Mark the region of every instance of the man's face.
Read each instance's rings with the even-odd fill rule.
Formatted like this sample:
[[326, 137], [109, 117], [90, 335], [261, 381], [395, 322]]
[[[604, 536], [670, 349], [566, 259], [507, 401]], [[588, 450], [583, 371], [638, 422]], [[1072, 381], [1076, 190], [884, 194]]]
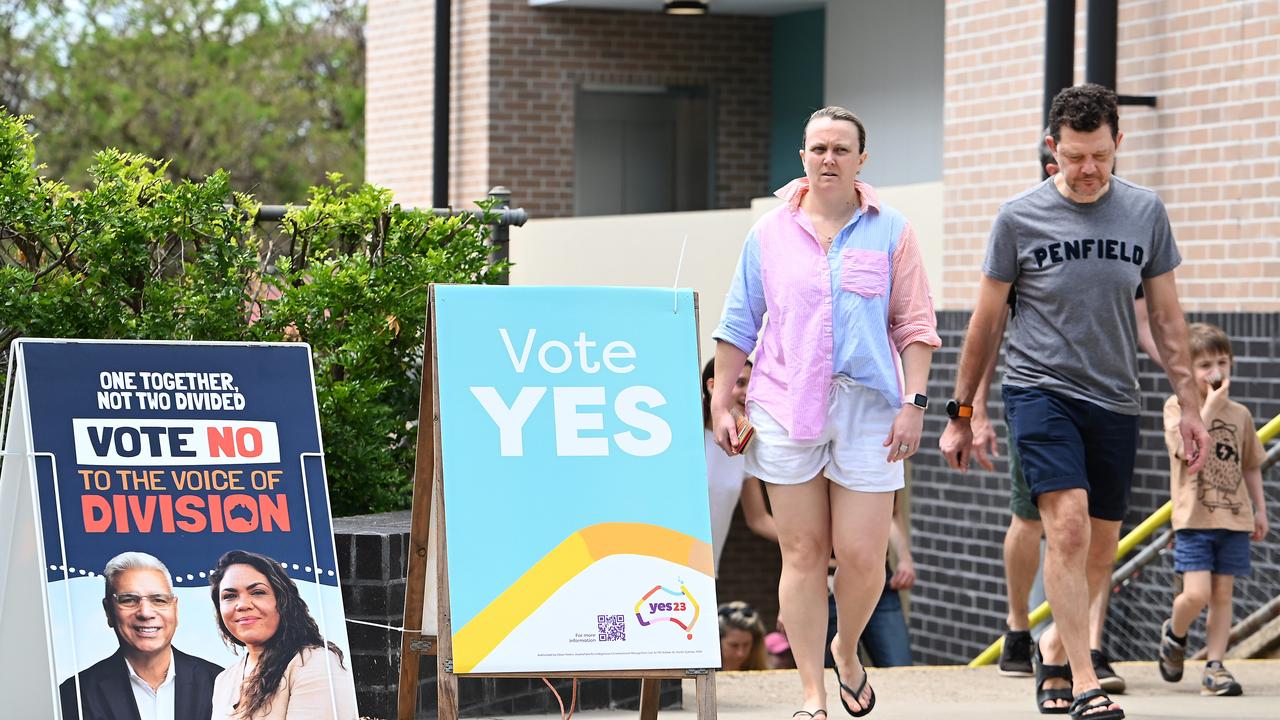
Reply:
[[[109, 626], [113, 627], [127, 655], [151, 655], [168, 651], [177, 625], [177, 601], [165, 576], [160, 571], [148, 569], [130, 569], [118, 574], [113, 590], [115, 596], [105, 600]], [[164, 598], [171, 598], [166, 605]]]
[[1053, 152], [1058, 166], [1057, 185], [1067, 197], [1077, 202], [1088, 203], [1098, 200], [1108, 188], [1122, 134], [1113, 139], [1110, 126], [1105, 124], [1093, 131], [1085, 132], [1076, 131], [1065, 125], [1059, 129], [1060, 138], [1056, 143], [1049, 139], [1050, 148]]

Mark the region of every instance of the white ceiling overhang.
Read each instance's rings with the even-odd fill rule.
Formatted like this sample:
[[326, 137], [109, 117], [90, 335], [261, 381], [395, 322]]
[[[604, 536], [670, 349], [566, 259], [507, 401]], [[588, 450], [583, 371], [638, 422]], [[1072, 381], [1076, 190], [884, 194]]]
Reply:
[[[709, 0], [709, 10], [710, 14], [772, 16], [821, 8], [826, 6], [828, 0]], [[649, 12], [661, 13], [663, 6], [663, 0], [529, 0], [529, 5], [536, 7], [561, 8], [582, 8], [589, 9]]]

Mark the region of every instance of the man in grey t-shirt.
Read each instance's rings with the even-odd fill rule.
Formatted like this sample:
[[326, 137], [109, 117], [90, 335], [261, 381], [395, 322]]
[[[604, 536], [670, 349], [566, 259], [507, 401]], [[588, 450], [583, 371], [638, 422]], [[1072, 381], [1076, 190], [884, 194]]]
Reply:
[[1044, 570], [1046, 591], [1056, 622], [1036, 647], [1037, 670], [1036, 697], [1042, 711], [1062, 713], [1071, 705], [1082, 718], [1123, 718], [1123, 711], [1101, 690], [1090, 660], [1087, 617], [1089, 593], [1108, 581], [1132, 477], [1138, 429], [1139, 400], [1133, 291], [1141, 283], [1147, 300], [1153, 336], [1183, 410], [1181, 431], [1194, 473], [1203, 463], [1210, 440], [1199, 417], [1199, 399], [1190, 369], [1185, 321], [1177, 298], [1173, 270], [1181, 262], [1163, 205], [1154, 192], [1110, 175], [1121, 139], [1114, 93], [1097, 85], [1085, 85], [1064, 89], [1052, 102], [1047, 143], [1059, 166], [1059, 174], [1004, 203], [993, 226], [977, 301], [964, 345], [954, 398], [948, 405], [950, 420], [939, 445], [952, 468], [967, 470], [971, 448], [970, 408], [980, 376], [998, 345], [1005, 300], [1016, 288], [1017, 310], [1010, 325], [1004, 391], [1006, 410], [1029, 490], [1040, 511], [1049, 543]]

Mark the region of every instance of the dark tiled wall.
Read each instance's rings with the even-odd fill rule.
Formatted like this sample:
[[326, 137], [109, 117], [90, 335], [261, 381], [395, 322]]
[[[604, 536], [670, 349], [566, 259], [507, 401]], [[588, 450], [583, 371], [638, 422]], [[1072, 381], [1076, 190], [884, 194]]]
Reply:
[[[394, 626], [403, 626], [410, 516], [408, 511], [335, 519], [334, 528], [346, 618]], [[350, 622], [347, 627], [361, 716], [388, 719], [396, 717], [401, 633]], [[460, 712], [465, 717], [558, 712], [556, 700], [540, 679], [464, 679], [459, 680]], [[638, 708], [639, 680], [591, 680], [579, 683], [578, 704], [579, 709]], [[435, 718], [437, 704], [435, 656], [422, 656], [420, 663], [417, 717]], [[679, 707], [682, 701], [679, 681], [662, 681], [661, 707]], [[571, 696], [571, 680], [552, 680], [567, 707]]]

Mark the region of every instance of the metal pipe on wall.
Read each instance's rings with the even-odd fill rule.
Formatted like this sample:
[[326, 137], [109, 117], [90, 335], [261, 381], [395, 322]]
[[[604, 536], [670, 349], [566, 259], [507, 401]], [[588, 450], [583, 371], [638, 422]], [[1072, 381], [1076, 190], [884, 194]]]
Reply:
[[1086, 58], [1085, 81], [1097, 84], [1115, 90], [1117, 75], [1117, 36], [1118, 4], [1116, 0], [1089, 0], [1087, 7]]
[[1045, 70], [1044, 75], [1044, 101], [1041, 127], [1047, 126], [1050, 109], [1054, 98], [1059, 91], [1074, 84], [1074, 28], [1076, 9], [1076, 0], [1046, 0]]
[[445, 208], [449, 206], [449, 146], [450, 88], [451, 24], [451, 0], [435, 0], [433, 132], [433, 158], [432, 203], [435, 208]]

